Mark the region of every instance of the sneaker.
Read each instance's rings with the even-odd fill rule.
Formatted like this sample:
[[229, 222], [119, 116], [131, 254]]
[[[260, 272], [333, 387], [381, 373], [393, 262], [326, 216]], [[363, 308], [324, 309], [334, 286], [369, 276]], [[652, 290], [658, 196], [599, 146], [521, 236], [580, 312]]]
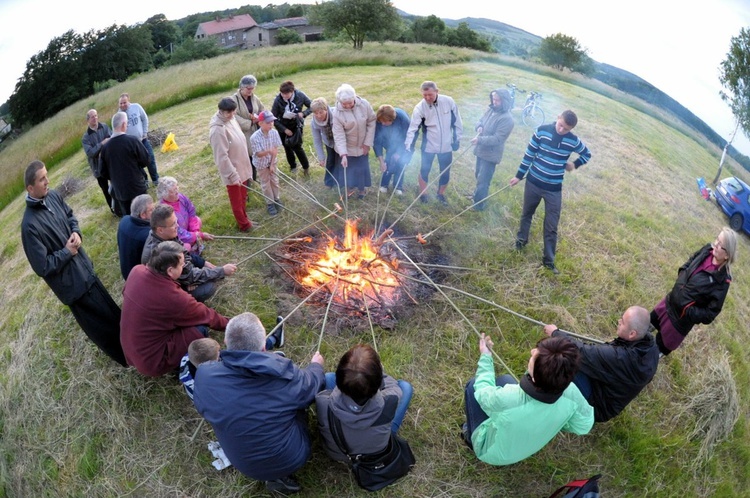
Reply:
[[274, 492], [286, 495], [297, 493], [301, 490], [301, 487], [296, 480], [289, 476], [290, 477], [284, 477], [274, 480], [266, 481], [266, 489], [273, 494]]
[[274, 202], [278, 211], [282, 211], [281, 210], [284, 206], [280, 199], [275, 199]]
[[152, 182], [152, 184], [154, 187], [158, 187], [159, 183], [159, 180], [156, 180]]
[[267, 210], [268, 214], [272, 216], [276, 216], [278, 213], [276, 206], [273, 204], [268, 204], [267, 206]]
[[437, 194], [436, 197], [439, 202], [443, 205], [448, 205], [448, 204], [447, 200], [443, 194]]
[[297, 171], [297, 168], [296, 167], [292, 167], [291, 169], [290, 167], [290, 174], [292, 175], [296, 175]]
[[427, 194], [421, 194], [419, 197], [421, 203], [428, 203], [429, 199]]
[[388, 191], [387, 187], [380, 186], [382, 187], [379, 188], [379, 192], [381, 193], [385, 193], [384, 194], [388, 192]]
[[545, 268], [546, 268], [551, 271], [554, 275], [559, 275], [560, 273], [560, 272], [556, 267], [554, 264], [544, 264]]
[[522, 251], [524, 248], [526, 244], [523, 242], [519, 240], [516, 240], [515, 245], [515, 250], [518, 251]]
[[310, 174], [308, 169], [303, 169], [303, 176], [307, 178], [309, 178]]
[[395, 192], [397, 196], [403, 196], [403, 191], [399, 189], [398, 188]]
[[[276, 339], [275, 348], [280, 348], [284, 346], [285, 340], [284, 326], [283, 324], [275, 330], [272, 335]], [[282, 316], [277, 316], [276, 321], [276, 325], [282, 322], [283, 318]]]
[[466, 422], [462, 424], [461, 429], [460, 437], [469, 448], [473, 451], [473, 446], [470, 438], [468, 432], [468, 425]]

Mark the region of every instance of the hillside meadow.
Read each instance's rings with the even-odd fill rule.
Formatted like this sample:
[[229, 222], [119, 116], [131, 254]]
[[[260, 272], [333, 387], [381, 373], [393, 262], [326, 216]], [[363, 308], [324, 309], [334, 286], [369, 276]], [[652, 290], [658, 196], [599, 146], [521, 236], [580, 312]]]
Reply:
[[[84, 243], [99, 275], [118, 303], [123, 289], [115, 237], [118, 220], [107, 211], [78, 141], [90, 106], [109, 119], [118, 95], [125, 90], [148, 110], [153, 128], [174, 132], [179, 151], [156, 154], [160, 174], [174, 176], [197, 207], [206, 231], [219, 235], [239, 236], [207, 142], [208, 122], [220, 97], [233, 93], [240, 76], [251, 72], [260, 78], [256, 93], [269, 107], [281, 81], [289, 79], [312, 98], [322, 96], [332, 102], [337, 85], [348, 82], [376, 108], [386, 102], [410, 112], [419, 99], [419, 83], [430, 78], [459, 103], [466, 134], [451, 173], [447, 206], [415, 203], [417, 159], [407, 168], [404, 198], [391, 199], [374, 189], [361, 201], [349, 200], [345, 211], [367, 229], [385, 216], [403, 237], [434, 231], [425, 249], [444, 255], [443, 284], [464, 291], [435, 293], [397, 317], [396, 328], [342, 327], [332, 317], [323, 331], [322, 310], [304, 305], [276, 264], [274, 249], [259, 241], [221, 239], [208, 243], [207, 258], [215, 263], [243, 261], [237, 274], [225, 280], [208, 304], [227, 316], [253, 310], [269, 328], [277, 314], [290, 315], [285, 353], [305, 366], [320, 342], [329, 372], [348, 348], [358, 342], [375, 343], [388, 373], [411, 382], [416, 390], [401, 431], [413, 447], [418, 463], [411, 474], [378, 495], [428, 497], [546, 496], [569, 480], [602, 473], [601, 487], [606, 496], [747, 496], [750, 483], [750, 434], [747, 420], [750, 383], [747, 352], [750, 288], [747, 282], [748, 238], [741, 234], [734, 279], [723, 312], [712, 325], [696, 327], [680, 349], [661, 362], [655, 379], [621, 415], [581, 437], [561, 434], [537, 454], [511, 467], [492, 467], [478, 461], [457, 436], [463, 419], [463, 386], [474, 375], [478, 353], [476, 331], [489, 333], [495, 341], [494, 354], [517, 376], [523, 375], [531, 348], [543, 334], [540, 326], [491, 305], [492, 301], [529, 318], [597, 339], [611, 340], [620, 314], [631, 304], [652, 308], [671, 287], [678, 267], [699, 247], [712, 240], [727, 220], [715, 204], [699, 197], [695, 177], [714, 177], [720, 153], [658, 111], [617, 92], [533, 66], [465, 51], [440, 52], [434, 47], [389, 44], [370, 46], [360, 55], [344, 47], [324, 44], [277, 51], [240, 53], [144, 75], [83, 101], [38, 126], [2, 154], [3, 188], [12, 189], [13, 177], [37, 156], [52, 160], [51, 187], [76, 184], [80, 188], [67, 199], [82, 225]], [[24, 203], [17, 191], [0, 214], [1, 295], [0, 337], [0, 496], [15, 497], [215, 497], [266, 496], [265, 487], [231, 469], [215, 471], [206, 445], [215, 438], [173, 376], [145, 378], [110, 361], [87, 340], [70, 313], [31, 270], [22, 251], [19, 229]], [[557, 264], [563, 274], [555, 277], [541, 268], [541, 212], [535, 217], [530, 243], [522, 254], [513, 250], [524, 187], [504, 188], [516, 170], [532, 130], [522, 124], [519, 113], [490, 191], [495, 193], [486, 212], [463, 212], [474, 186], [474, 155], [466, 151], [474, 126], [489, 102], [489, 92], [509, 82], [544, 93], [542, 104], [549, 122], [564, 108], [573, 108], [581, 118], [576, 130], [592, 151], [593, 161], [566, 177]], [[249, 217], [260, 224], [252, 236], [287, 238], [342, 200], [323, 186], [323, 170], [315, 166], [310, 179], [282, 179], [282, 197], [289, 209], [271, 220], [259, 195], [251, 194]], [[310, 415], [313, 457], [298, 474], [303, 496], [364, 496], [344, 467], [326, 459]], [[376, 159], [370, 156], [374, 182], [380, 178]], [[340, 223], [328, 221], [320, 229], [341, 230]], [[731, 162], [724, 173], [745, 175]], [[733, 425], [732, 407], [738, 407], [738, 421]], [[281, 173], [289, 171], [282, 157]]]

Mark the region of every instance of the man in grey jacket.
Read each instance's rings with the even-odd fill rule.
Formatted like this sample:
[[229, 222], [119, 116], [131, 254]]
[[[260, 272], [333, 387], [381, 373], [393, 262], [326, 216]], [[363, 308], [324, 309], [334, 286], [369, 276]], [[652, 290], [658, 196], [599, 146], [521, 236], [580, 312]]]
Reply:
[[96, 109], [91, 109], [87, 112], [86, 117], [88, 126], [82, 137], [82, 143], [92, 174], [96, 179], [101, 190], [105, 198], [107, 205], [113, 214], [121, 217], [122, 215], [117, 204], [113, 202], [112, 198], [109, 191], [109, 181], [101, 175], [101, 170], [99, 162], [101, 148], [109, 141], [111, 134], [110, 128], [104, 123], [100, 123]]
[[421, 148], [421, 166], [419, 176], [420, 200], [426, 203], [428, 199], [426, 192], [428, 177], [433, 161], [437, 157], [440, 170], [440, 178], [438, 183], [437, 200], [443, 204], [447, 204], [445, 193], [450, 177], [449, 169], [453, 159], [452, 152], [459, 150], [463, 129], [460, 113], [453, 99], [446, 95], [439, 95], [439, 90], [435, 82], [425, 81], [421, 86], [422, 100], [414, 107], [409, 128], [405, 140], [405, 148], [413, 153], [418, 131], [421, 127], [423, 134]]
[[[215, 282], [235, 273], [237, 266], [230, 263], [217, 267], [206, 260], [202, 268], [196, 267], [193, 263], [190, 253], [186, 250], [183, 270], [181, 275], [178, 279], [178, 283], [198, 301], [203, 302], [212, 296], [216, 292]], [[180, 242], [177, 235], [178, 229], [177, 217], [172, 206], [165, 204], [159, 204], [152, 210], [150, 222], [151, 230], [144, 246], [141, 260], [142, 264], [147, 264], [152, 251], [159, 243], [169, 240]]]

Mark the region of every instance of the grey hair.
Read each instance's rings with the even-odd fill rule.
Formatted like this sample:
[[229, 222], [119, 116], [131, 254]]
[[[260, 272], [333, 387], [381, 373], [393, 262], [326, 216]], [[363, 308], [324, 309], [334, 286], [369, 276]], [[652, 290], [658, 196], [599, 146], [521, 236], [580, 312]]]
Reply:
[[420, 89], [423, 91], [430, 89], [432, 90], [439, 91], [439, 90], [436, 83], [432, 81], [424, 81], [421, 85]]
[[650, 312], [641, 306], [633, 306], [627, 309], [630, 311], [628, 323], [629, 329], [636, 331], [636, 339], [639, 340], [643, 338], [650, 328]]
[[168, 176], [160, 176], [159, 179], [159, 183], [157, 187], [157, 197], [160, 201], [164, 199], [168, 194], [171, 189], [178, 186], [178, 182], [174, 177]]
[[356, 97], [356, 93], [354, 88], [350, 85], [345, 83], [345, 84], [340, 85], [335, 94], [337, 101], [341, 102], [354, 100]]
[[148, 194], [141, 194], [134, 198], [131, 204], [131, 216], [135, 218], [140, 218], [142, 214], [146, 212], [149, 206], [153, 204], [153, 198]]
[[255, 76], [251, 75], [245, 75], [240, 79], [239, 86], [240, 88], [249, 87], [256, 87], [257, 85], [257, 80]]
[[256, 351], [261, 351], [264, 349], [266, 337], [265, 338], [266, 331], [259, 319], [255, 314], [249, 312], [245, 312], [230, 319], [225, 330], [225, 342], [229, 350]]
[[127, 115], [124, 111], [119, 111], [113, 115], [112, 120], [112, 129], [116, 131], [122, 127], [123, 123], [127, 123]]

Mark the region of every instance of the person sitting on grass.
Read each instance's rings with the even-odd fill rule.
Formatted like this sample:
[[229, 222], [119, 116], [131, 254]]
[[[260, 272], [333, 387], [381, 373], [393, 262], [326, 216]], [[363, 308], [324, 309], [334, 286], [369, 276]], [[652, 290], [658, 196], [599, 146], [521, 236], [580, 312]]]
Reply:
[[178, 237], [185, 247], [191, 254], [194, 264], [200, 268], [204, 265], [198, 261], [203, 261], [201, 256], [204, 246], [203, 241], [214, 239], [213, 235], [202, 231], [202, 220], [197, 216], [195, 206], [187, 196], [180, 192], [180, 187], [176, 179], [171, 176], [162, 176], [157, 187], [157, 197], [160, 203], [172, 206], [178, 222]]
[[[219, 361], [221, 345], [213, 339], [207, 338], [194, 340], [189, 346], [187, 354], [184, 355], [180, 363], [179, 379], [183, 385], [187, 394], [192, 401], [194, 397], [194, 381], [197, 368], [202, 364], [208, 361]], [[282, 321], [282, 317], [278, 316], [276, 320], [277, 326], [271, 335], [266, 339], [265, 346], [267, 351], [283, 347], [285, 343], [285, 337], [283, 323], [279, 325]], [[277, 355], [286, 356], [282, 351], [276, 351]]]
[[343, 438], [352, 454], [377, 454], [385, 448], [390, 440], [390, 435], [398, 432], [412, 398], [412, 385], [405, 381], [396, 379], [384, 373], [379, 355], [370, 345], [358, 344], [350, 349], [342, 357], [335, 372], [326, 373], [326, 390], [317, 394], [316, 399], [318, 426], [324, 442], [325, 451], [331, 459], [339, 461], [348, 461], [348, 457], [336, 443], [332, 435], [328, 416], [329, 410], [333, 418], [341, 423]]
[[509, 465], [529, 457], [541, 449], [555, 437], [560, 430], [580, 435], [587, 434], [594, 424], [594, 411], [572, 381], [578, 369], [580, 351], [567, 337], [547, 337], [539, 341], [531, 353], [527, 371], [518, 384], [510, 374], [495, 378], [491, 349], [493, 344], [490, 337], [482, 333], [479, 343], [480, 356], [476, 376], [468, 382], [465, 392], [467, 422], [463, 425], [462, 436], [467, 445], [472, 449], [480, 460], [491, 465]]
[[275, 117], [270, 111], [262, 111], [258, 116], [259, 129], [252, 134], [250, 141], [252, 148], [252, 160], [257, 172], [263, 196], [266, 200], [268, 213], [272, 216], [277, 215], [282, 206], [279, 196], [279, 183], [277, 159], [278, 153], [278, 147], [282, 145], [281, 139], [278, 132], [274, 127]]

